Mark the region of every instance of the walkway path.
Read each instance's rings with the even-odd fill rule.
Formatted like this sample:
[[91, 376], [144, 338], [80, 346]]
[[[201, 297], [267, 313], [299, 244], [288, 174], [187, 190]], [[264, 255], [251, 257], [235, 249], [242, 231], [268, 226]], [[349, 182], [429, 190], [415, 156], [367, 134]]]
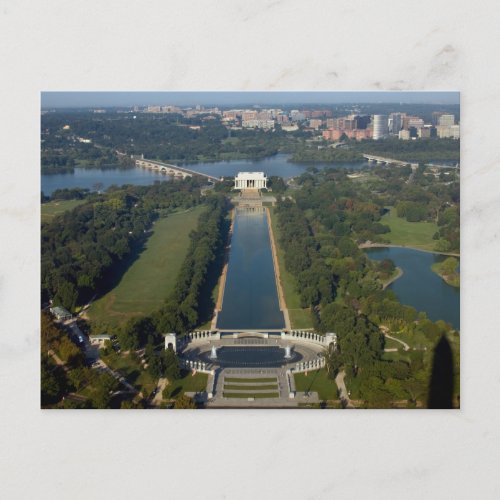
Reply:
[[[399, 343], [403, 345], [404, 351], [409, 351], [411, 348], [407, 343], [397, 338], [390, 335], [389, 334], [389, 329], [388, 327], [384, 325], [380, 325], [380, 329], [385, 337], [386, 337]], [[392, 352], [396, 350], [397, 349], [392, 349], [390, 350], [386, 349], [386, 352]]]
[[405, 342], [386, 333], [384, 333], [385, 337], [386, 337], [399, 343], [403, 345], [404, 351], [406, 351], [410, 350], [410, 346], [406, 343]]
[[340, 392], [340, 399], [343, 407], [346, 408], [351, 408], [349, 409], [356, 408], [352, 402], [349, 397], [349, 394], [345, 385], [344, 379], [346, 375], [344, 369], [337, 374], [335, 380], [336, 384]]
[[157, 385], [156, 389], [156, 393], [154, 397], [150, 403], [154, 406], [160, 406], [163, 400], [163, 394], [162, 396], [163, 391], [166, 386], [168, 381], [167, 378], [160, 378]]

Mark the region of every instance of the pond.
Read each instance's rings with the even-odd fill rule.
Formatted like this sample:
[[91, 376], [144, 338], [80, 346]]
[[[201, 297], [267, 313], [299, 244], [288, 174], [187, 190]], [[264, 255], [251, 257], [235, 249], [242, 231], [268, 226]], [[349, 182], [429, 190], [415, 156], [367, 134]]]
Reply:
[[413, 306], [418, 311], [424, 311], [431, 320], [435, 321], [440, 319], [450, 323], [455, 329], [460, 329], [460, 290], [445, 283], [443, 279], [431, 270], [432, 264], [443, 261], [446, 256], [431, 253], [408, 248], [389, 247], [391, 248], [378, 248], [366, 249], [367, 255], [372, 259], [376, 260], [391, 259], [395, 265], [403, 270], [403, 275], [388, 287], [395, 292], [402, 304]]

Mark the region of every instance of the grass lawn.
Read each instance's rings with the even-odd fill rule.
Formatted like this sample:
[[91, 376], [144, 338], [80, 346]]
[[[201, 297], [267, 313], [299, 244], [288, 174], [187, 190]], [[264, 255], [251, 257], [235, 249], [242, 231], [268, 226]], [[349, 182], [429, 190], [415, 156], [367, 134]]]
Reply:
[[433, 250], [437, 241], [431, 238], [438, 230], [437, 224], [430, 222], [408, 222], [406, 219], [397, 217], [396, 209], [391, 207], [389, 212], [382, 217], [380, 222], [389, 226], [392, 232], [384, 234], [384, 237], [388, 238], [391, 244], [400, 245], [418, 248], [426, 250]]
[[257, 399], [264, 398], [279, 398], [279, 393], [239, 393], [223, 392], [223, 397], [226, 398], [246, 398], [244, 399], [251, 398]]
[[275, 377], [266, 377], [268, 378], [261, 377], [263, 378], [255, 377], [241, 378], [235, 377], [228, 377], [224, 378], [224, 383], [237, 383], [242, 384], [246, 383], [250, 384], [259, 383], [271, 383], [269, 382], [277, 383], [277, 378]]
[[182, 395], [186, 392], [202, 392], [206, 390], [208, 375], [203, 373], [197, 373], [194, 375], [189, 371], [182, 371], [182, 378], [170, 382], [166, 387], [166, 394], [171, 399], [176, 398]]
[[189, 211], [177, 213], [156, 221], [152, 234], [147, 241], [144, 249], [139, 256], [124, 274], [115, 288], [92, 304], [88, 312], [90, 320], [97, 323], [115, 325], [120, 324], [132, 317], [148, 314], [160, 307], [175, 285], [175, 281], [189, 246], [189, 233], [196, 228], [198, 219], [205, 207], [199, 206]]
[[385, 347], [386, 349], [390, 349], [395, 348], [399, 350], [403, 350], [403, 345], [400, 343], [392, 339], [385, 337]]
[[140, 392], [144, 387], [149, 394], [157, 385], [157, 380], [144, 370], [140, 360], [135, 356], [128, 354], [111, 354], [111, 355], [103, 357], [103, 359], [109, 367], [123, 375], [132, 386], [136, 387]]
[[229, 391], [234, 390], [241, 391], [239, 390], [250, 391], [255, 391], [264, 390], [268, 391], [271, 390], [278, 391], [278, 386], [274, 384], [251, 385], [243, 384], [244, 385], [226, 384], [224, 386], [224, 391]]
[[285, 269], [284, 252], [280, 244], [280, 233], [274, 208], [270, 208], [270, 217], [276, 245], [276, 250], [280, 273], [280, 278], [287, 307], [289, 311], [290, 320], [292, 328], [296, 329], [309, 328], [313, 327], [309, 309], [302, 309], [300, 305], [300, 297], [296, 290], [296, 281], [294, 276]]
[[323, 368], [319, 370], [308, 372], [307, 376], [303, 373], [299, 373], [294, 375], [296, 390], [300, 392], [317, 392], [321, 400], [331, 400], [338, 399], [337, 386], [334, 380], [329, 378], [325, 369]]
[[50, 222], [57, 216], [67, 211], [71, 210], [79, 205], [83, 204], [87, 200], [60, 200], [41, 204], [41, 222]]

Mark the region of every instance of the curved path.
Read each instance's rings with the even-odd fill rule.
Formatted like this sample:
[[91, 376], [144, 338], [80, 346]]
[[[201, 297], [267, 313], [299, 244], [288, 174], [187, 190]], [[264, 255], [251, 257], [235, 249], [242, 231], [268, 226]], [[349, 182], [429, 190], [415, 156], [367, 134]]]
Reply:
[[399, 343], [403, 345], [404, 351], [406, 351], [410, 350], [410, 346], [406, 343], [405, 342], [386, 333], [384, 333], [384, 336]]
[[356, 408], [352, 402], [349, 397], [349, 394], [345, 385], [344, 379], [346, 375], [344, 369], [336, 375], [335, 382], [340, 392], [340, 398], [343, 408]]

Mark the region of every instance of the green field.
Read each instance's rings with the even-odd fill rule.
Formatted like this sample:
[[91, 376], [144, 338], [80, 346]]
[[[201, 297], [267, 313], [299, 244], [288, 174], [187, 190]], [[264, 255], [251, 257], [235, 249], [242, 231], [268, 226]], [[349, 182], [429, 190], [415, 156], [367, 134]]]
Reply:
[[308, 372], [307, 376], [303, 373], [294, 374], [295, 385], [298, 392], [317, 392], [321, 400], [333, 400], [338, 399], [337, 386], [334, 380], [329, 378], [325, 369], [324, 368], [319, 370]]
[[60, 200], [41, 204], [41, 222], [51, 222], [55, 217], [80, 205], [84, 203], [87, 200]]
[[186, 392], [202, 392], [206, 390], [208, 375], [203, 373], [197, 373], [193, 375], [190, 371], [182, 371], [182, 378], [170, 382], [164, 390], [163, 395], [165, 399], [169, 399], [176, 398], [182, 395]]
[[312, 328], [312, 321], [309, 309], [303, 309], [300, 305], [300, 297], [296, 290], [296, 282], [294, 276], [285, 269], [284, 252], [280, 245], [280, 234], [276, 216], [272, 207], [270, 210], [271, 221], [276, 247], [277, 258], [279, 266], [281, 283], [283, 290], [292, 328], [297, 329]]
[[153, 232], [138, 258], [125, 273], [116, 287], [91, 305], [88, 314], [91, 321], [103, 324], [115, 325], [120, 324], [132, 317], [148, 314], [160, 307], [173, 289], [177, 275], [184, 260], [190, 242], [189, 233], [196, 228], [198, 219], [205, 207], [199, 206], [186, 212], [181, 212], [156, 221]]
[[389, 239], [391, 244], [412, 247], [427, 250], [433, 250], [437, 241], [432, 239], [433, 235], [438, 231], [438, 227], [436, 223], [430, 222], [408, 222], [406, 219], [397, 217], [396, 208], [390, 208], [390, 211], [382, 217], [380, 222], [389, 226], [392, 232], [384, 234], [384, 237]]
[[119, 354], [114, 353], [107, 356], [103, 356], [103, 359], [109, 367], [118, 372], [126, 378], [128, 382], [140, 391], [144, 389], [149, 393], [156, 387], [157, 381], [152, 377], [150, 373], [144, 370], [139, 358], [132, 354]]

